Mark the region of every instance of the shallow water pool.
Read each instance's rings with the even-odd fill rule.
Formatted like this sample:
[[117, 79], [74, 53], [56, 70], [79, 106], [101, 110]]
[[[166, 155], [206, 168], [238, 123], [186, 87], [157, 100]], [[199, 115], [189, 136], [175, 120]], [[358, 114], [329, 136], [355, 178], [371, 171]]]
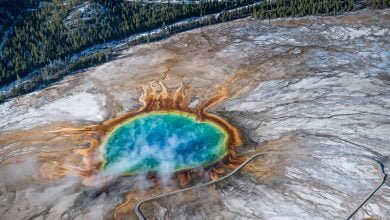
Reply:
[[145, 173], [150, 171], [165, 172], [171, 172], [203, 166], [211, 165], [221, 160], [227, 153], [227, 146], [228, 134], [221, 126], [210, 121], [198, 121], [195, 115], [184, 112], [158, 112], [160, 111], [141, 114], [132, 118], [121, 124], [109, 134], [106, 141], [103, 145], [102, 150], [103, 169], [108, 172], [127, 174]]

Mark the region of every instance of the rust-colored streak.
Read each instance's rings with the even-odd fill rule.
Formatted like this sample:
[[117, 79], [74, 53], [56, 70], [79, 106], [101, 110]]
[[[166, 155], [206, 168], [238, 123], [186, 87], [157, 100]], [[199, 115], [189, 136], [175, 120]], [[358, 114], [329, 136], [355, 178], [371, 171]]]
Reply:
[[191, 180], [191, 173], [187, 171], [183, 171], [185, 172], [181, 172], [177, 173], [177, 177], [179, 182], [179, 184], [181, 187], [185, 187]]

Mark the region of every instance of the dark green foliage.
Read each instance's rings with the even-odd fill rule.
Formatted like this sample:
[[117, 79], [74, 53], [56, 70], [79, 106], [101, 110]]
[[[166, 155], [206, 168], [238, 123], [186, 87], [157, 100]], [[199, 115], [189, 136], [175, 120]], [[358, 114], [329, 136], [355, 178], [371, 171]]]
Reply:
[[261, 4], [260, 6], [256, 7], [254, 13], [253, 12], [254, 17], [261, 19], [268, 19], [286, 17], [296, 17], [308, 15], [334, 15], [342, 13], [348, 11], [352, 11], [356, 9], [356, 1], [352, 0], [274, 0], [273, 2]]
[[364, 1], [356, 0], [274, 0], [270, 2], [266, 1], [260, 5], [254, 8], [253, 16], [260, 19], [267, 19], [289, 17], [296, 17], [310, 15], [335, 15], [340, 14], [344, 12], [357, 10], [358, 9], [367, 7], [379, 9], [380, 8], [386, 8], [390, 6], [390, 0], [368, 0]]
[[254, 2], [251, 0], [239, 0], [219, 2], [215, 0], [211, 1], [203, 1], [199, 4], [144, 4], [131, 2], [127, 2], [122, 0], [97, 0], [89, 1], [88, 9], [92, 15], [83, 15], [83, 12], [77, 11], [77, 7], [82, 1], [68, 1], [54, 0], [41, 7], [33, 13], [25, 17], [19, 24], [15, 25], [14, 29], [10, 38], [5, 44], [1, 57], [0, 64], [0, 86], [7, 84], [25, 76], [34, 69], [42, 67], [56, 60], [62, 59], [69, 55], [83, 50], [96, 44], [112, 40], [124, 38], [130, 35], [146, 31], [170, 24], [179, 20], [195, 16], [199, 16], [217, 12], [229, 7], [235, 7]]
[[377, 9], [382, 9], [390, 7], [390, 0], [368, 0], [367, 3], [370, 8]]
[[0, 39], [3, 38], [5, 33], [9, 31], [10, 27], [24, 14], [28, 13], [28, 11], [38, 6], [39, 1], [37, 0], [0, 0]]
[[[43, 6], [32, 14], [24, 15], [24, 19], [16, 25], [10, 39], [6, 42], [3, 52], [0, 56], [0, 86], [5, 85], [27, 75], [27, 73], [37, 70], [36, 74], [27, 81], [17, 86], [6, 94], [0, 96], [0, 100], [26, 93], [50, 83], [67, 74], [79, 69], [89, 67], [108, 60], [112, 55], [112, 49], [101, 50], [90, 55], [83, 56], [77, 59], [72, 59], [71, 55], [97, 44], [124, 38], [130, 35], [166, 26], [165, 31], [142, 36], [128, 42], [128, 46], [155, 41], [176, 33], [203, 26], [227, 21], [252, 15], [257, 18], [266, 19], [295, 16], [314, 15], [333, 15], [366, 7], [375, 8], [384, 8], [389, 7], [389, 0], [372, 0], [366, 1], [344, 0], [283, 0], [265, 1], [255, 6], [244, 7], [238, 10], [228, 10], [233, 8], [258, 2], [254, 0], [204, 1], [199, 4], [143, 4], [118, 0], [90, 0], [89, 8], [95, 13], [90, 15], [76, 11], [84, 1], [80, 0], [66, 1], [67, 5], [58, 0], [54, 1]], [[221, 11], [219, 15], [176, 25], [168, 28], [167, 25], [186, 18], [209, 14]]]

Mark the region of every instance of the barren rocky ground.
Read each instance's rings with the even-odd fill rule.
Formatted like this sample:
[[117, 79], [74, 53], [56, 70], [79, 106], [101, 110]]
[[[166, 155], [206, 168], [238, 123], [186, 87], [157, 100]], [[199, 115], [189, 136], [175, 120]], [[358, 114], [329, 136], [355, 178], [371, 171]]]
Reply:
[[[79, 166], [83, 158], [75, 152], [87, 147], [88, 137], [49, 132], [57, 129], [71, 126], [76, 127], [99, 123], [116, 115], [136, 109], [140, 104], [137, 100], [142, 91], [140, 86], [161, 78], [172, 90], [184, 82], [193, 105], [211, 96], [215, 89], [224, 84], [232, 96], [211, 110], [227, 119], [239, 128], [246, 141], [240, 154], [250, 154], [262, 152], [278, 152], [257, 157], [233, 175], [215, 184], [157, 199], [144, 202], [140, 209], [148, 219], [268, 219], [277, 218], [300, 219], [343, 219], [353, 214], [352, 219], [387, 219], [390, 215], [390, 183], [388, 179], [360, 209], [359, 206], [382, 181], [382, 172], [390, 173], [390, 137], [390, 9], [378, 11], [365, 10], [336, 17], [317, 17], [264, 21], [245, 19], [185, 32], [159, 42], [134, 47], [123, 51], [117, 59], [68, 77], [45, 89], [13, 99], [0, 105], [0, 219], [112, 219], [116, 213], [114, 208], [122, 203], [126, 194], [137, 186], [138, 177], [122, 178], [106, 191], [100, 193], [99, 188], [85, 186], [80, 178], [65, 171], [64, 166]], [[140, 193], [130, 199], [138, 200], [147, 198]], [[134, 217], [131, 209], [127, 217]]]

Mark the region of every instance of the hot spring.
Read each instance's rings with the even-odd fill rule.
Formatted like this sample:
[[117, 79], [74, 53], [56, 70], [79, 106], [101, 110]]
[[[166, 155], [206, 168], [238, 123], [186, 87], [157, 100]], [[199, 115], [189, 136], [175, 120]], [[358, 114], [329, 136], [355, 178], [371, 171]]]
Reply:
[[125, 121], [119, 125], [109, 133], [106, 140], [101, 149], [102, 169], [108, 172], [127, 174], [134, 174], [151, 172], [155, 171], [160, 172], [173, 172], [190, 169], [203, 166], [208, 166], [217, 163], [228, 154], [228, 141], [229, 135], [220, 125], [208, 120], [198, 120], [195, 114], [179, 111], [153, 111], [146, 113], [140, 114]]

